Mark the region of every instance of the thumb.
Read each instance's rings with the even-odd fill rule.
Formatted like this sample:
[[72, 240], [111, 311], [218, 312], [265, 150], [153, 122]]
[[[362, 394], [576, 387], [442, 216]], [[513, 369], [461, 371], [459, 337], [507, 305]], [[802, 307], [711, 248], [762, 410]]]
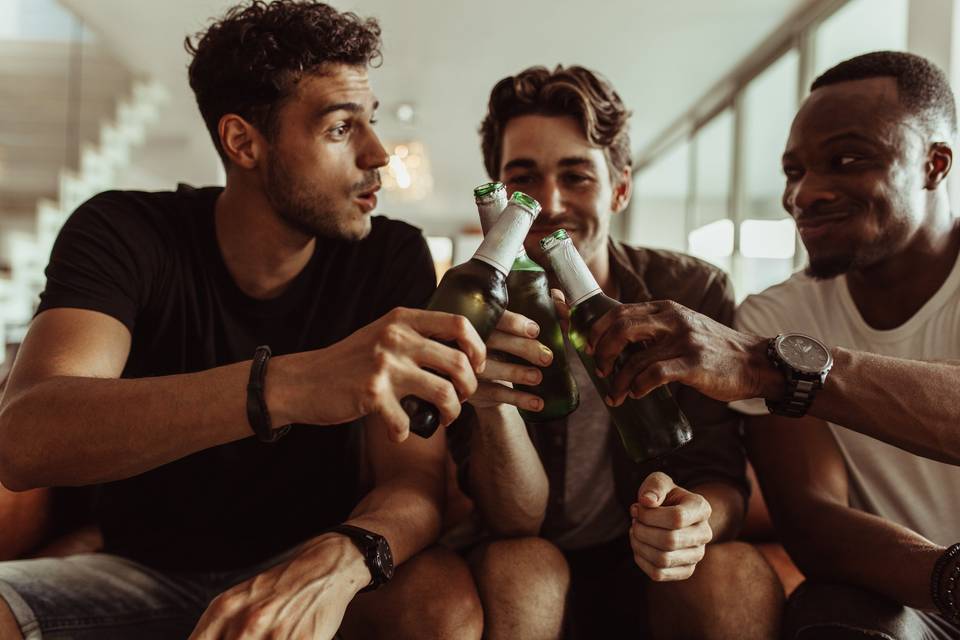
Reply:
[[662, 472], [653, 472], [643, 482], [638, 490], [638, 501], [640, 505], [649, 508], [657, 507], [661, 505], [669, 493], [675, 486], [671, 478]]

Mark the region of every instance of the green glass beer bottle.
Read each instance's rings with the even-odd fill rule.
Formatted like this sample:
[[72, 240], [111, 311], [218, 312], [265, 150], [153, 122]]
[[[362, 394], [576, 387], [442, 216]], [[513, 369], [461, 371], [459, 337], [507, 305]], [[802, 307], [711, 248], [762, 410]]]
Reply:
[[[508, 297], [506, 278], [514, 259], [540, 208], [536, 200], [520, 192], [515, 192], [496, 224], [489, 232], [470, 260], [445, 272], [426, 309], [460, 314], [468, 319], [484, 342], [488, 339], [507, 307]], [[422, 437], [430, 437], [439, 426], [439, 413], [434, 405], [413, 396], [406, 396], [400, 403], [410, 418], [410, 431]]]
[[[540, 412], [518, 409], [521, 416], [526, 422], [542, 422], [560, 419], [573, 412], [579, 406], [579, 391], [568, 365], [563, 335], [550, 294], [546, 273], [537, 263], [530, 259], [522, 245], [507, 277], [509, 300], [508, 309], [525, 316], [538, 324], [540, 328], [539, 340], [553, 351], [553, 360], [548, 367], [541, 367], [543, 378], [540, 384], [534, 386], [514, 385], [517, 389], [540, 397], [545, 404]], [[506, 189], [502, 182], [485, 183], [473, 190], [484, 234], [493, 227], [507, 203]], [[507, 356], [511, 362], [529, 366], [530, 362], [514, 356]]]
[[[563, 290], [570, 307], [569, 339], [579, 355], [594, 384], [602, 397], [610, 396], [610, 378], [597, 378], [595, 361], [586, 351], [590, 329], [597, 320], [621, 303], [605, 295], [575, 247], [565, 230], [559, 230], [542, 239], [540, 243]], [[628, 456], [637, 462], [659, 457], [689, 442], [693, 436], [691, 427], [666, 386], [661, 386], [639, 400], [628, 397], [619, 407], [607, 406]], [[631, 353], [629, 349], [620, 356], [621, 361]]]

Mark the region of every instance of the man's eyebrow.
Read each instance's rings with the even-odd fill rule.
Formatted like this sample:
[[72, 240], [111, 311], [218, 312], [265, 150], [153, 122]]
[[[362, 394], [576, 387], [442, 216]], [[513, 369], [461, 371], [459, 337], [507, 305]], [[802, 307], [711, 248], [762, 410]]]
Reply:
[[[562, 167], [583, 166], [596, 167], [595, 163], [591, 158], [582, 156], [574, 156], [560, 159], [557, 164]], [[512, 169], [531, 169], [536, 167], [536, 162], [528, 158], [517, 158], [506, 163], [503, 168], [504, 171]]]
[[[364, 111], [364, 105], [354, 102], [342, 102], [328, 105], [319, 109], [316, 113], [315, 117], [319, 119], [330, 113], [337, 111], [346, 111], [352, 113], [358, 113]], [[379, 107], [379, 101], [374, 101], [371, 111], [376, 111]]]
[[[877, 139], [855, 131], [844, 131], [829, 136], [823, 140], [818, 142], [819, 146], [840, 142], [850, 141], [864, 143], [875, 147], [880, 143]], [[795, 155], [795, 149], [787, 149], [782, 156], [781, 162], [794, 159]]]
[[563, 167], [577, 166], [584, 165], [588, 165], [592, 167], [596, 166], [594, 162], [590, 157], [576, 156], [561, 159], [558, 164]]
[[536, 163], [534, 160], [525, 158], [519, 158], [510, 161], [503, 166], [503, 172], [512, 169], [531, 169], [536, 167]]
[[873, 138], [855, 131], [839, 132], [831, 136], [822, 141], [821, 144], [827, 144], [840, 141], [850, 140], [872, 144], [877, 144], [877, 140]]

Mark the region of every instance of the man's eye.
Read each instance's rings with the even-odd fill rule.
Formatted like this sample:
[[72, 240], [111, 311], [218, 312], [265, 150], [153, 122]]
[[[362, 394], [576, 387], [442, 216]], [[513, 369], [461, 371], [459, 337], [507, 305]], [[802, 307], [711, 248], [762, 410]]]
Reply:
[[506, 179], [506, 183], [511, 184], [528, 184], [532, 182], [532, 177], [528, 175], [518, 175], [516, 176], [512, 176]]
[[783, 166], [783, 172], [787, 179], [793, 180], [797, 179], [801, 177], [803, 173], [801, 169], [796, 167], [790, 166]]
[[329, 130], [331, 134], [336, 137], [340, 137], [345, 136], [348, 132], [350, 128], [348, 124], [341, 124]]
[[859, 156], [847, 155], [843, 155], [837, 157], [835, 161], [838, 166], [845, 166], [853, 163], [861, 159]]

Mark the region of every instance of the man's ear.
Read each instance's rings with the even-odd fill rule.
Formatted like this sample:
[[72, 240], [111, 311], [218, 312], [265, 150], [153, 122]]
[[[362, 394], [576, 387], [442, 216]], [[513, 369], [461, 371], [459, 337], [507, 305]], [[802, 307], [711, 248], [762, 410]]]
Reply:
[[623, 169], [618, 176], [614, 176], [613, 185], [613, 200], [611, 204], [611, 211], [616, 214], [625, 210], [630, 201], [632, 193], [632, 172], [629, 166]]
[[941, 142], [937, 142], [932, 144], [928, 153], [926, 168], [926, 175], [925, 188], [931, 190], [936, 189], [949, 173], [952, 167], [952, 147], [947, 143]]
[[230, 163], [244, 169], [250, 170], [256, 168], [265, 151], [266, 141], [257, 129], [250, 123], [240, 116], [235, 114], [225, 114], [220, 120], [218, 126], [218, 133], [222, 149]]

